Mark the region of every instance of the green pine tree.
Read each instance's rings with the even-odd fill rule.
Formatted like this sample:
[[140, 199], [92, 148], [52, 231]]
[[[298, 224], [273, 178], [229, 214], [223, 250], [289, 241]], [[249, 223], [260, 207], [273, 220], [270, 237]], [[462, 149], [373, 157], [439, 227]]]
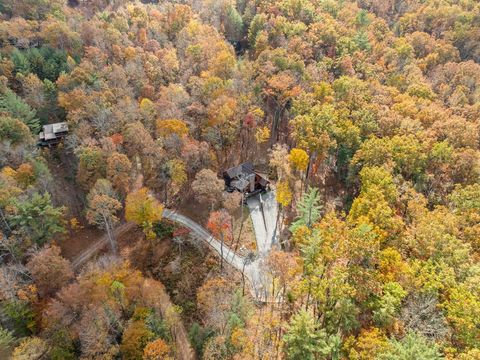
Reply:
[[7, 113], [12, 117], [20, 120], [28, 126], [33, 134], [37, 134], [40, 130], [41, 126], [35, 111], [10, 89], [6, 89], [3, 93], [0, 93], [0, 113]]
[[288, 359], [295, 360], [306, 360], [315, 359], [315, 354], [318, 350], [319, 336], [317, 332], [315, 321], [311, 315], [303, 310], [292, 317], [286, 333], [284, 339], [288, 356]]
[[52, 205], [51, 197], [49, 193], [40, 194], [36, 192], [30, 198], [16, 202], [15, 205], [16, 210], [10, 218], [10, 223], [12, 227], [27, 238], [41, 246], [57, 234], [66, 232], [63, 226], [63, 221], [64, 207], [57, 208]]
[[297, 206], [297, 210], [298, 216], [289, 228], [293, 232], [301, 226], [305, 226], [310, 227], [320, 219], [322, 206], [320, 204], [320, 199], [318, 189], [313, 187], [310, 187], [303, 196], [299, 202]]
[[400, 340], [394, 339], [390, 340], [390, 347], [388, 347], [388, 351], [377, 358], [380, 360], [415, 360], [419, 359], [426, 360], [439, 360], [443, 359], [435, 344], [430, 343], [422, 336], [412, 332], [410, 332], [407, 336]]

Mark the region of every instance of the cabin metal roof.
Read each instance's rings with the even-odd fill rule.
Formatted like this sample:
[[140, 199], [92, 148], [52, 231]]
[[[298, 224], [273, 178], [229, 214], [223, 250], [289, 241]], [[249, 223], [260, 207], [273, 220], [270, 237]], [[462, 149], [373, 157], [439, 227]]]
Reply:
[[68, 131], [68, 124], [65, 122], [61, 122], [59, 123], [58, 123], [43, 125], [42, 130], [44, 130], [39, 133], [39, 139], [47, 141], [48, 140], [52, 140], [56, 139], [57, 135], [67, 133]]
[[242, 164], [235, 167], [233, 167], [225, 171], [224, 174], [225, 174], [232, 179], [237, 178], [243, 175], [244, 176], [252, 174], [254, 174], [254, 167], [252, 163], [251, 162], [247, 162]]

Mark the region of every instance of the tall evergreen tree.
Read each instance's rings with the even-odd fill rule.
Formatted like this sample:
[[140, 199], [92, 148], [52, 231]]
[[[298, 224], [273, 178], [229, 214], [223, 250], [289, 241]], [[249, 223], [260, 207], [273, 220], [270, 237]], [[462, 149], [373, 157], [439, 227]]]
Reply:
[[430, 343], [422, 336], [412, 332], [399, 341], [394, 339], [390, 341], [390, 346], [388, 351], [378, 357], [381, 360], [411, 360], [415, 359], [430, 360], [439, 360], [443, 358], [435, 345]]
[[293, 232], [301, 226], [305, 226], [310, 227], [320, 219], [322, 206], [320, 203], [320, 199], [318, 189], [313, 187], [310, 187], [303, 196], [299, 202], [297, 206], [297, 211], [298, 215], [296, 219], [289, 228]]
[[317, 348], [319, 337], [316, 328], [315, 322], [312, 316], [305, 311], [301, 311], [293, 316], [286, 333], [284, 339], [286, 346], [288, 358], [294, 360], [305, 360], [314, 359]]
[[58, 208], [53, 206], [49, 193], [40, 194], [36, 191], [30, 198], [20, 201], [16, 201], [14, 214], [10, 215], [10, 223], [13, 229], [17, 231], [24, 236], [39, 245], [42, 245], [51, 239], [57, 234], [64, 233], [65, 229], [63, 225], [63, 216], [66, 209], [62, 207]]
[[40, 122], [36, 116], [36, 112], [18, 96], [10, 89], [6, 89], [3, 93], [0, 93], [0, 113], [8, 113], [11, 117], [19, 119], [29, 127], [32, 133], [37, 134], [40, 130]]

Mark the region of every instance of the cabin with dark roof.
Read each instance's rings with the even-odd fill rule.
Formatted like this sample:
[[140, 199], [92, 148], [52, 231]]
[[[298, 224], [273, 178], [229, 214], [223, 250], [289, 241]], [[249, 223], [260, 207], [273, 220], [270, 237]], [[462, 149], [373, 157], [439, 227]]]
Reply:
[[269, 181], [257, 172], [256, 172], [252, 163], [248, 162], [224, 171], [223, 176], [225, 183], [227, 192], [238, 191], [245, 194], [246, 197], [252, 196], [268, 189], [269, 185]]

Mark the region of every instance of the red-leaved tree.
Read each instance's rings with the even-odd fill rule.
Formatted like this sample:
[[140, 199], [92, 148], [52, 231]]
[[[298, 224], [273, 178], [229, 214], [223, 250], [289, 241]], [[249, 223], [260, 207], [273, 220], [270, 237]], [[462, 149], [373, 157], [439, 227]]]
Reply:
[[231, 216], [225, 209], [222, 209], [218, 211], [211, 212], [207, 223], [207, 227], [215, 237], [220, 239], [221, 245], [221, 267], [223, 270], [223, 245], [224, 241], [231, 241], [233, 238], [232, 226], [231, 225], [232, 221]]

